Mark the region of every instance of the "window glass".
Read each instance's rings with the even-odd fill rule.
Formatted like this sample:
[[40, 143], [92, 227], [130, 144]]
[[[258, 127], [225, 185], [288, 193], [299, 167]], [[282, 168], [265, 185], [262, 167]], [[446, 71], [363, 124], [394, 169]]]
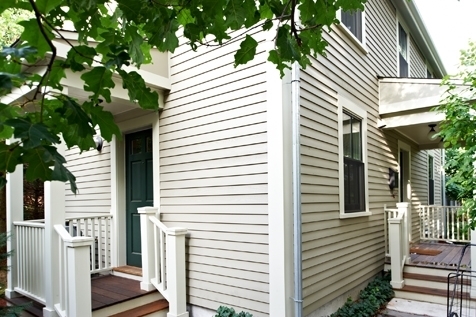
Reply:
[[343, 131], [344, 175], [344, 192], [345, 212], [356, 212], [365, 211], [365, 165], [363, 161], [362, 140], [362, 120], [351, 114], [344, 111], [343, 116]]
[[352, 34], [361, 42], [362, 42], [363, 38], [363, 22], [362, 11], [358, 10], [359, 11], [342, 11], [341, 14], [341, 23], [343, 23]]
[[136, 154], [141, 153], [142, 149], [142, 139], [140, 138], [135, 139], [131, 140], [131, 144], [130, 148], [131, 150], [131, 154]]
[[399, 23], [398, 25], [398, 37], [399, 43], [398, 41], [399, 57], [399, 76], [402, 77], [408, 77], [408, 41], [407, 34], [403, 27]]

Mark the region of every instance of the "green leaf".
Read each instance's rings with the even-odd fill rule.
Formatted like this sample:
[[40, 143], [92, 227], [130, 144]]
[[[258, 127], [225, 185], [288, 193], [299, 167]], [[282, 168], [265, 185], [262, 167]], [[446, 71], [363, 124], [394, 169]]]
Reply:
[[114, 120], [114, 118], [110, 112], [104, 110], [102, 106], [93, 106], [90, 110], [91, 117], [94, 125], [98, 125], [100, 129], [101, 135], [105, 140], [110, 141], [112, 140], [112, 136], [115, 135], [120, 138], [121, 134], [119, 129]]
[[24, 162], [28, 162], [26, 170], [25, 177], [30, 181], [37, 179], [47, 180], [51, 180], [52, 170], [50, 167], [54, 165], [54, 160], [51, 154], [42, 146], [27, 150], [23, 158]]
[[[40, 29], [38, 23], [36, 19], [29, 19], [31, 20], [22, 21], [17, 23], [25, 28], [21, 36], [22, 40], [27, 42], [32, 47], [36, 48], [39, 56], [45, 56], [46, 52], [51, 51], [51, 48]], [[53, 39], [55, 37], [52, 33], [48, 28], [44, 27], [43, 29], [49, 40]]]
[[47, 126], [42, 123], [33, 123], [27, 119], [10, 119], [4, 123], [14, 128], [14, 137], [17, 138], [22, 139], [23, 143], [23, 148], [28, 149], [37, 147], [43, 143], [44, 141], [52, 143], [59, 143], [59, 138], [54, 134], [50, 132]]
[[92, 127], [92, 122], [90, 118], [75, 100], [67, 96], [61, 96], [62, 106], [55, 111], [59, 113], [67, 120], [68, 124], [73, 127], [77, 136], [81, 138], [85, 138], [89, 135], [94, 134], [94, 130]]
[[0, 145], [0, 171], [5, 171], [10, 173], [14, 172], [17, 165], [21, 163], [22, 148], [16, 143], [8, 145], [3, 142]]
[[240, 48], [236, 53], [234, 57], [235, 59], [235, 67], [241, 64], [245, 64], [249, 61], [253, 59], [256, 53], [256, 49], [258, 45], [258, 43], [254, 38], [247, 34], [245, 40], [241, 41]]
[[135, 63], [139, 66], [143, 63], [144, 59], [144, 57], [141, 46], [144, 41], [143, 40], [142, 36], [138, 33], [138, 29], [135, 27], [129, 27], [126, 32], [127, 35], [130, 36], [129, 51], [130, 56], [133, 62]]
[[103, 96], [108, 103], [111, 102], [111, 93], [109, 89], [116, 87], [112, 79], [112, 74], [111, 70], [101, 66], [102, 67], [95, 67], [90, 71], [83, 74], [81, 78], [85, 82], [83, 90], [93, 92], [93, 94], [89, 97], [93, 99], [93, 101], [98, 102], [99, 97]]
[[14, 8], [17, 1], [18, 0], [4, 0], [0, 1], [0, 14], [4, 12], [7, 9]]
[[46, 14], [53, 9], [58, 6], [64, 1], [62, 0], [37, 0], [36, 3], [36, 5], [38, 9], [42, 14]]
[[156, 91], [152, 91], [145, 83], [143, 79], [137, 72], [133, 71], [128, 73], [122, 70], [117, 70], [123, 80], [123, 88], [128, 90], [129, 97], [132, 102], [137, 102], [142, 108], [147, 109], [158, 110], [158, 94]]

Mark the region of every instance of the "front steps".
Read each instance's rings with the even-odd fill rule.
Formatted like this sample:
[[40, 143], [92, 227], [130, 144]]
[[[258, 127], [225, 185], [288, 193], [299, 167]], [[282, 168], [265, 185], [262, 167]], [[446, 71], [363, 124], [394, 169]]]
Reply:
[[[405, 286], [401, 289], [394, 289], [396, 298], [399, 298], [445, 305], [447, 305], [448, 274], [453, 273], [457, 270], [454, 269], [438, 268], [413, 265], [405, 265], [403, 275]], [[470, 297], [468, 293], [463, 292], [463, 297], [467, 296]], [[469, 285], [469, 280], [463, 282], [467, 285]], [[390, 267], [386, 265], [386, 270]]]
[[157, 292], [153, 292], [140, 297], [129, 300], [110, 306], [92, 311], [92, 317], [140, 317], [145, 316], [166, 317], [168, 310], [168, 302]]

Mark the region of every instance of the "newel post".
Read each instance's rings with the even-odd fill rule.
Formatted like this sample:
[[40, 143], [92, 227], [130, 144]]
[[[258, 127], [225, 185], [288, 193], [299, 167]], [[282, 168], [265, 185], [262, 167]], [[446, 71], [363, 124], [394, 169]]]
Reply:
[[181, 228], [169, 228], [167, 231], [167, 255], [166, 259], [167, 277], [167, 285], [170, 297], [169, 304], [169, 312], [166, 317], [187, 317], [190, 315], [186, 310], [186, 269], [185, 265], [186, 261], [185, 256], [185, 240], [187, 229]]
[[402, 203], [397, 203], [396, 205], [398, 209], [398, 214], [403, 213], [403, 232], [401, 240], [402, 246], [403, 254], [405, 257], [405, 263], [408, 264], [411, 262], [410, 253], [411, 229], [410, 231], [411, 218], [411, 214], [410, 205], [408, 202], [400, 202]]
[[91, 237], [74, 237], [69, 241], [65, 241], [66, 254], [67, 260], [67, 283], [68, 287], [67, 292], [67, 317], [88, 317], [92, 316], [91, 293], [90, 264], [90, 249], [93, 244], [94, 239]]
[[154, 227], [153, 223], [149, 220], [149, 216], [157, 215], [158, 211], [158, 207], [142, 207], [137, 209], [140, 215], [141, 233], [141, 247], [142, 269], [142, 282], [139, 284], [142, 290], [150, 291], [154, 289], [154, 287], [150, 280], [155, 277], [154, 258]]
[[403, 239], [401, 238], [402, 232], [401, 228], [403, 224], [401, 220], [397, 218], [393, 218], [388, 220], [389, 230], [390, 255], [391, 259], [391, 284], [393, 288], [399, 289], [403, 288], [404, 284], [402, 269], [402, 246], [401, 244]]

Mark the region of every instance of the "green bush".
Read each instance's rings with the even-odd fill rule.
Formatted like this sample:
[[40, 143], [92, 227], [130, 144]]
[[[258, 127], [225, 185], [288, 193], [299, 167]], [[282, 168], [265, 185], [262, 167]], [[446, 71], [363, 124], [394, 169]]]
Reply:
[[367, 285], [367, 287], [360, 292], [358, 301], [354, 301], [350, 298], [348, 298], [346, 303], [336, 312], [331, 315], [331, 317], [368, 317], [375, 316], [385, 303], [386, 304], [394, 295], [394, 292], [390, 284], [390, 274], [383, 277], [378, 277]]
[[220, 306], [217, 310], [217, 315], [216, 313], [215, 317], [252, 317], [252, 314], [245, 312], [236, 313], [234, 309], [229, 307], [224, 306]]

